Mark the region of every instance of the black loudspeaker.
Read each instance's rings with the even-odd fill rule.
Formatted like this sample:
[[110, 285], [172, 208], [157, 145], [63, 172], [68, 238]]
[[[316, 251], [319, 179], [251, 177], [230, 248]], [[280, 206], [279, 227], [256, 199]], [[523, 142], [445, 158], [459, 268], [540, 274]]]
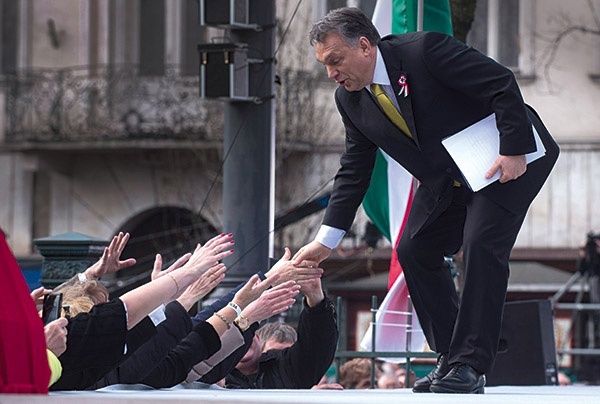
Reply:
[[558, 380], [557, 373], [557, 358], [553, 322], [553, 310], [550, 300], [532, 300], [530, 301], [507, 302], [505, 306], [498, 351], [492, 371], [487, 374], [486, 386], [509, 385], [556, 385]]

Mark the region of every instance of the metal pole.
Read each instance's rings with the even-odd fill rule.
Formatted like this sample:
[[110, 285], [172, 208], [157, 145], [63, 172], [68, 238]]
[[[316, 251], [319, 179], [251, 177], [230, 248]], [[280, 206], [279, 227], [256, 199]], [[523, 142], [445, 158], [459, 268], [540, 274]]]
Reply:
[[224, 151], [228, 154], [223, 166], [223, 232], [233, 233], [235, 239], [234, 254], [224, 261], [228, 268], [227, 278], [223, 282], [223, 289], [231, 289], [259, 270], [265, 271], [268, 266], [268, 259], [272, 252], [272, 231], [274, 224], [274, 152], [275, 148], [274, 85], [275, 80], [273, 55], [275, 50], [275, 0], [252, 0], [250, 4], [249, 14], [251, 22], [256, 23], [258, 29], [231, 29], [229, 35], [233, 43], [246, 43], [249, 49], [253, 49], [252, 55], [261, 55], [262, 60], [249, 60], [249, 94], [256, 97], [255, 102], [245, 101], [240, 102], [230, 101], [225, 105], [224, 140]]
[[[371, 330], [372, 334], [371, 347], [371, 352], [374, 353], [376, 349], [376, 325], [377, 303], [377, 296], [373, 295], [372, 298], [372, 325]], [[376, 388], [375, 387], [375, 358], [373, 355], [371, 358], [371, 379], [370, 384], [372, 389]]]
[[424, 27], [424, 0], [418, 0], [417, 11], [417, 31], [423, 31]]

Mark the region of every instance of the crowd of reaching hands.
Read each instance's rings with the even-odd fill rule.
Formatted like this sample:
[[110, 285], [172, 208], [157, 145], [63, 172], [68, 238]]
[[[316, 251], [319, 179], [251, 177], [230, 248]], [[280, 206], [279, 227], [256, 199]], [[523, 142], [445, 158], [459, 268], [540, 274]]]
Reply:
[[[43, 327], [50, 373], [49, 390], [93, 390], [116, 385], [137, 385], [141, 388], [166, 388], [185, 383], [188, 388], [214, 387], [236, 389], [357, 389], [370, 387], [370, 359], [357, 359], [347, 362], [340, 370], [340, 383], [328, 379], [325, 374], [332, 364], [337, 346], [338, 330], [334, 306], [323, 290], [321, 282], [322, 271], [317, 262], [294, 260], [288, 248], [276, 265], [255, 274], [236, 288], [205, 306], [192, 316], [188, 312], [225, 279], [227, 267], [220, 261], [233, 253], [233, 234], [220, 234], [181, 257], [165, 269], [160, 253], [156, 255], [150, 282], [113, 299], [99, 278], [133, 266], [136, 262], [134, 258], [120, 259], [129, 238], [129, 234], [118, 233], [95, 264], [52, 290], [41, 287], [29, 293], [39, 311], [45, 294], [62, 293], [62, 316]], [[296, 328], [278, 321], [265, 322], [290, 308], [302, 296], [302, 309]], [[379, 372], [374, 388], [398, 388], [404, 386], [389, 372]]]
[[[226, 267], [221, 261], [233, 253], [233, 234], [220, 234], [186, 254], [164, 270], [161, 254], [156, 255], [150, 282], [111, 300], [108, 291], [99, 280], [103, 276], [130, 267], [136, 263], [135, 258], [121, 260], [121, 254], [129, 239], [129, 234], [118, 233], [112, 240], [97, 263], [51, 291], [42, 287], [30, 293], [39, 308], [46, 293], [63, 293], [63, 316], [45, 325], [44, 329], [51, 373], [50, 390], [74, 390], [95, 389], [116, 384], [140, 384], [157, 388], [171, 387], [177, 384], [198, 382], [232, 388], [310, 388], [318, 383], [334, 359], [338, 335], [334, 306], [323, 291], [320, 279], [323, 271], [315, 261], [292, 262], [289, 248], [273, 267], [251, 276], [249, 280], [191, 317], [187, 312], [201, 299], [209, 294], [226, 276]], [[261, 322], [286, 311], [293, 305], [299, 292], [303, 295], [303, 308], [298, 326], [299, 338], [291, 344], [263, 351], [258, 332]], [[286, 377], [290, 369], [301, 375], [293, 378]]]

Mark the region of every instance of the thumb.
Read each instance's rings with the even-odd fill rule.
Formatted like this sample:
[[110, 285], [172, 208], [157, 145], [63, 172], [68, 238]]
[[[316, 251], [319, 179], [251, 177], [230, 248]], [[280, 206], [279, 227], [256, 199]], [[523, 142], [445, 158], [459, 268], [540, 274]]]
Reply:
[[291, 257], [291, 252], [289, 248], [287, 247], [285, 247], [285, 252], [282, 258], [286, 260], [289, 260]]
[[500, 170], [501, 166], [497, 159], [490, 169], [486, 172], [485, 177], [487, 179], [489, 179], [496, 174], [497, 171]]

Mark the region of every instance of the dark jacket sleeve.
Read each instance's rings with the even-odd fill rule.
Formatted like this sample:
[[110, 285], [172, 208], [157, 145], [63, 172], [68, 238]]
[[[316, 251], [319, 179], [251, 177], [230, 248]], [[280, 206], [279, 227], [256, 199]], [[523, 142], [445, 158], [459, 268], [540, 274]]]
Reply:
[[255, 321], [247, 330], [243, 332], [244, 344], [217, 365], [209, 372], [204, 375], [200, 380], [205, 383], [214, 384], [229, 374], [243, 357], [251, 346], [254, 336], [260, 325]]
[[153, 369], [151, 373], [141, 380], [141, 383], [157, 388], [171, 387], [184, 381], [192, 367], [197, 363], [211, 356], [221, 348], [221, 344], [219, 336], [212, 326], [206, 322], [202, 322], [194, 326], [192, 330], [167, 356], [158, 366]]
[[51, 390], [82, 390], [94, 383], [124, 359], [127, 334], [127, 326], [125, 309], [123, 304], [118, 298], [110, 302], [97, 305], [88, 313], [81, 313], [70, 319], [67, 328], [67, 350], [61, 355], [60, 359], [63, 370], [61, 378], [51, 386]]
[[282, 386], [278, 388], [291, 388], [308, 389], [317, 384], [331, 364], [334, 358], [338, 339], [338, 332], [335, 309], [330, 299], [326, 296], [324, 300], [313, 308], [309, 307], [304, 300], [304, 308], [301, 313], [297, 328], [298, 336], [297, 342], [289, 348], [283, 350], [278, 368], [282, 375], [281, 379], [292, 383], [288, 386]]
[[156, 335], [142, 346], [127, 359], [117, 367], [113, 369], [100, 380], [91, 387], [91, 389], [97, 389], [108, 385], [119, 384], [131, 384], [140, 383], [169, 353], [180, 341], [188, 335], [192, 328], [191, 321], [189, 315], [183, 306], [176, 301], [168, 304], [165, 308], [166, 319], [156, 327]]

